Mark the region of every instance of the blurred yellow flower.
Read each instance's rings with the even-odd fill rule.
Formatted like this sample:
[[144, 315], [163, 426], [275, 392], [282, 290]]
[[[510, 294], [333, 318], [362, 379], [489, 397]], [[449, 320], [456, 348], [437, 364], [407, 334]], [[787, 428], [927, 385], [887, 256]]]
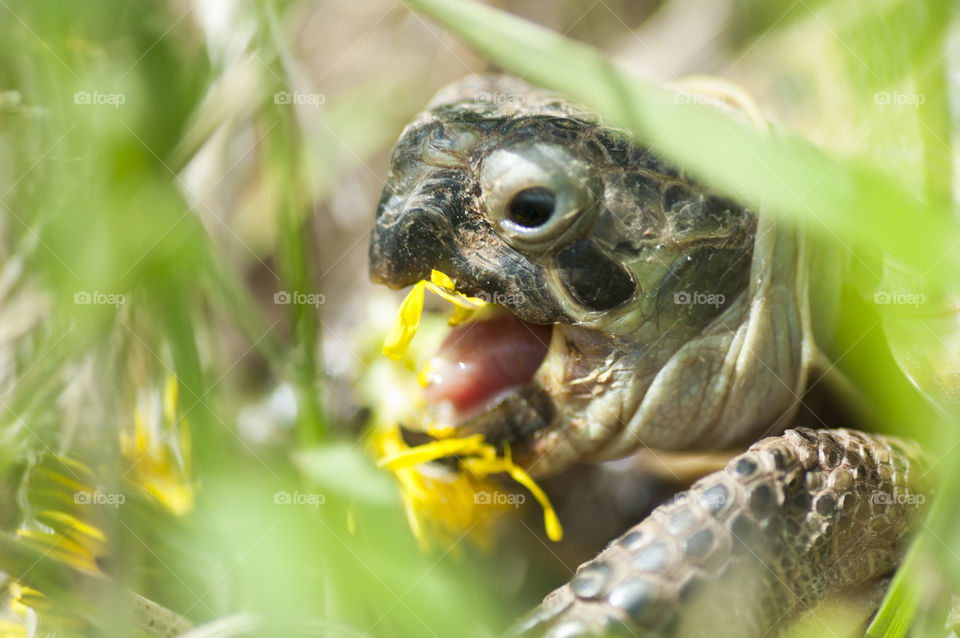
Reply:
[[171, 374], [166, 381], [159, 407], [156, 399], [148, 395], [141, 397], [136, 408], [133, 433], [121, 432], [121, 453], [131, 464], [129, 471], [130, 482], [153, 498], [173, 514], [182, 515], [192, 510], [194, 505], [196, 487], [191, 480], [191, 464], [192, 442], [189, 422], [185, 416], [178, 417], [177, 411], [178, 397], [178, 382]]
[[[101, 562], [108, 554], [109, 539], [97, 525], [103, 506], [116, 507], [125, 503], [126, 495], [121, 492], [101, 492], [97, 474], [82, 462], [64, 457], [46, 456], [32, 469], [29, 487], [29, 502], [39, 510], [31, 514], [16, 533], [19, 541], [74, 568], [102, 576]], [[185, 417], [178, 418], [178, 383], [172, 375], [167, 378], [162, 392], [146, 392], [140, 395], [135, 413], [133, 432], [120, 432], [120, 450], [128, 465], [125, 474], [120, 467], [112, 474], [124, 475], [132, 487], [145, 494], [170, 513], [182, 516], [194, 507], [195, 486], [191, 479], [191, 442], [189, 424]], [[32, 609], [40, 617], [42, 624], [75, 635], [87, 628], [87, 621], [68, 607], [33, 588], [14, 582], [10, 586], [10, 609], [25, 619]], [[15, 622], [10, 629], [0, 624], [0, 636], [17, 635]]]

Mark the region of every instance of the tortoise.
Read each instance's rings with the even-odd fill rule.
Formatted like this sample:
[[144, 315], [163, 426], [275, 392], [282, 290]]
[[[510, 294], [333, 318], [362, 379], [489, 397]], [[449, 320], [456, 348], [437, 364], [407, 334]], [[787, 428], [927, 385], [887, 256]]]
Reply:
[[846, 256], [818, 242], [804, 230], [750, 210], [672, 166], [631, 135], [582, 106], [506, 75], [472, 75], [443, 89], [404, 130], [394, 150], [368, 250], [372, 281], [398, 289], [427, 278], [433, 269], [448, 274], [464, 294], [495, 300], [506, 312], [451, 331], [427, 395], [432, 405], [445, 407], [459, 433], [483, 433], [489, 441], [510, 446], [514, 460], [535, 476], [548, 476], [580, 462], [618, 459], [642, 449], [676, 451], [746, 450], [618, 537], [510, 631], [525, 636], [636, 635], [677, 636], [716, 635], [761, 636], [777, 631], [822, 602], [840, 598], [861, 601], [866, 617], [874, 610], [926, 497], [923, 452], [912, 442], [837, 426], [859, 426], [853, 411], [812, 414], [804, 408], [805, 392], [825, 374], [838, 379], [830, 354], [843, 302], [839, 280]]

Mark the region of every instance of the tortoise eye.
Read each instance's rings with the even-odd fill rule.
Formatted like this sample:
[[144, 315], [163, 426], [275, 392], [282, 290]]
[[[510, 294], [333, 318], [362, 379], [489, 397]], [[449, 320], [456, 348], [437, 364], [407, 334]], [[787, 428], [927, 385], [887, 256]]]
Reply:
[[480, 175], [482, 201], [488, 217], [501, 237], [509, 244], [519, 249], [546, 250], [558, 243], [574, 241], [579, 233], [588, 227], [596, 212], [601, 189], [598, 177], [587, 161], [569, 148], [530, 140], [522, 143], [497, 148], [482, 160]]
[[507, 214], [510, 220], [523, 227], [530, 228], [540, 227], [550, 220], [555, 210], [556, 198], [552, 191], [544, 187], [531, 187], [520, 191], [511, 198], [507, 206]]

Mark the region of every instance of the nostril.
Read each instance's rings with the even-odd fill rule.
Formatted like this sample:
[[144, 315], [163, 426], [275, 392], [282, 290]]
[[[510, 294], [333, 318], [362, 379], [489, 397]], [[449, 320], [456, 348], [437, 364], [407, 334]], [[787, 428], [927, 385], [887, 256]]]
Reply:
[[444, 246], [449, 245], [453, 238], [444, 219], [431, 211], [421, 209], [405, 212], [398, 220], [396, 216], [380, 215], [372, 233], [369, 254], [369, 267], [370, 277], [373, 282], [397, 289], [427, 278], [434, 267], [442, 270], [445, 264]]

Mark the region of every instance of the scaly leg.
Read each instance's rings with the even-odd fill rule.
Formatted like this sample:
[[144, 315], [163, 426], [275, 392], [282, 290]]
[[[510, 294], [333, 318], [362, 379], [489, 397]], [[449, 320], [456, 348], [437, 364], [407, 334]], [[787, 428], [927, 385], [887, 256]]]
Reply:
[[921, 465], [919, 449], [900, 440], [848, 430], [795, 429], [760, 441], [729, 463], [725, 469], [707, 476], [608, 546], [597, 557], [581, 566], [571, 582], [550, 594], [541, 605], [516, 626], [511, 635], [561, 637], [609, 635], [640, 636], [773, 636], [786, 622], [831, 597], [856, 596], [881, 582], [896, 566], [904, 548], [904, 536], [919, 514], [925, 493], [920, 480]]

